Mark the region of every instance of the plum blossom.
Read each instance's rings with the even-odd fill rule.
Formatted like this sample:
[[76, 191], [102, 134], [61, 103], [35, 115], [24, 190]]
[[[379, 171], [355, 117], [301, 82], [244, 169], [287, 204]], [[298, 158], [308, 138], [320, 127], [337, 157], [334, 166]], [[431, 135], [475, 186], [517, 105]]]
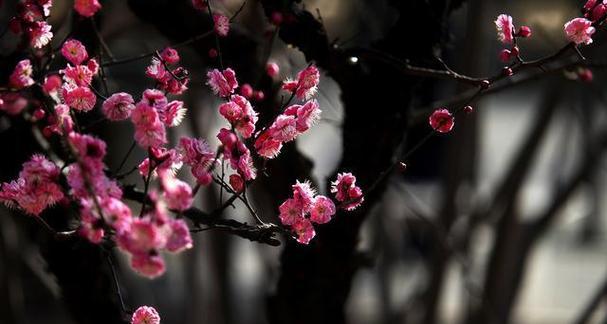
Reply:
[[85, 86], [73, 87], [68, 86], [64, 86], [62, 94], [66, 104], [75, 110], [82, 111], [86, 112], [92, 110], [96, 102], [96, 96], [89, 87]]
[[51, 26], [45, 21], [37, 21], [31, 24], [27, 29], [28, 35], [30, 39], [30, 43], [33, 48], [41, 48], [49, 44], [52, 39], [53, 35], [51, 31]]
[[301, 100], [305, 100], [309, 99], [316, 93], [320, 77], [319, 71], [316, 66], [312, 65], [303, 70], [299, 72], [297, 76], [297, 80], [287, 80], [283, 83], [282, 88], [283, 89], [290, 92], [293, 92], [297, 98]]
[[316, 234], [313, 226], [309, 219], [304, 218], [300, 218], [294, 223], [292, 227], [297, 236], [297, 241], [302, 244], [307, 245], [314, 238]]
[[101, 10], [101, 4], [97, 1], [99, 0], [75, 0], [74, 3], [74, 8], [78, 14], [79, 14], [85, 17], [92, 17], [100, 8]]
[[193, 242], [190, 233], [190, 231], [185, 221], [181, 219], [174, 219], [169, 222], [170, 234], [167, 239], [166, 248], [169, 252], [178, 253], [193, 247]]
[[251, 137], [255, 129], [255, 124], [258, 119], [257, 113], [253, 109], [251, 105], [247, 99], [239, 95], [233, 95], [231, 100], [219, 106], [220, 114], [229, 121], [238, 133], [245, 139]]
[[47, 208], [55, 204], [63, 199], [64, 195], [58, 181], [60, 170], [53, 162], [40, 155], [34, 155], [28, 162], [24, 163], [21, 171], [17, 180], [7, 183], [2, 183], [0, 191], [0, 201], [9, 207], [17, 206], [27, 213], [33, 215], [38, 215]]
[[335, 194], [336, 200], [342, 203], [344, 209], [350, 211], [355, 209], [359, 206], [364, 202], [364, 197], [362, 191], [360, 187], [356, 186], [356, 177], [350, 173], [338, 173], [336, 181], [331, 182], [331, 192]]
[[5, 112], [10, 115], [16, 115], [21, 113], [26, 107], [28, 103], [27, 99], [26, 99], [18, 93], [12, 92], [7, 92], [9, 93], [4, 93], [0, 95], [0, 110]]
[[[147, 254], [136, 254], [132, 256], [131, 261], [131, 266], [137, 273], [150, 279], [154, 279], [160, 276], [165, 272], [166, 268], [164, 260], [161, 256], [153, 253]], [[145, 321], [140, 323], [146, 323]], [[154, 323], [153, 321], [149, 323]]]
[[320, 224], [324, 224], [330, 222], [331, 218], [336, 212], [336, 208], [334, 202], [330, 199], [324, 196], [319, 195], [315, 199], [311, 207], [310, 216], [310, 220], [315, 223]]
[[212, 181], [212, 176], [210, 170], [211, 166], [215, 163], [215, 154], [211, 149], [208, 143], [203, 140], [186, 137], [182, 137], [179, 142], [179, 150], [182, 156], [183, 162], [191, 167], [191, 172], [200, 184], [207, 185]]
[[166, 130], [164, 125], [160, 120], [157, 110], [147, 102], [145, 102], [146, 98], [141, 100], [132, 111], [131, 119], [135, 127], [135, 139], [140, 146], [145, 148], [150, 147], [157, 147], [161, 146], [167, 142], [166, 135]]
[[452, 130], [454, 123], [454, 118], [448, 110], [443, 108], [444, 109], [439, 109], [435, 110], [429, 118], [429, 122], [432, 128], [436, 131], [442, 133], [446, 133]]
[[177, 51], [177, 50], [174, 49], [170, 47], [165, 47], [160, 54], [161, 58], [168, 64], [175, 64], [179, 62], [180, 61], [180, 57]]
[[593, 42], [592, 37], [596, 30], [592, 25], [592, 23], [590, 20], [583, 18], [575, 18], [565, 24], [564, 29], [567, 39], [577, 45], [583, 44], [588, 45]]
[[238, 84], [235, 73], [232, 69], [228, 68], [223, 71], [220, 71], [216, 69], [212, 70], [207, 73], [207, 77], [208, 79], [207, 83], [212, 89], [215, 94], [221, 97], [227, 97], [235, 92], [234, 91], [238, 86]]
[[9, 78], [9, 85], [13, 88], [18, 89], [22, 89], [30, 86], [34, 84], [34, 81], [32, 77], [33, 69], [31, 63], [27, 58], [18, 62], [14, 69]]
[[86, 61], [88, 57], [87, 51], [84, 45], [80, 41], [73, 39], [68, 39], [63, 45], [61, 49], [62, 54], [66, 60], [75, 65], [79, 65]]
[[193, 200], [191, 187], [187, 183], [176, 178], [169, 172], [161, 172], [160, 175], [161, 184], [163, 191], [163, 197], [167, 204], [168, 208], [180, 211], [183, 211], [191, 207]]
[[253, 165], [253, 161], [249, 150], [245, 144], [230, 130], [222, 128], [217, 136], [223, 146], [223, 159], [230, 161], [230, 167], [234, 170], [246, 181], [255, 179], [257, 175], [257, 171]]
[[215, 14], [213, 15], [214, 27], [215, 33], [220, 36], [223, 37], [227, 36], [229, 32], [230, 26], [230, 21], [228, 17], [224, 15], [220, 14]]
[[279, 206], [279, 217], [283, 225], [292, 225], [296, 223], [300, 219], [304, 218], [305, 214], [303, 208], [294, 198], [288, 199]]
[[132, 110], [135, 108], [133, 99], [131, 95], [123, 92], [119, 92], [111, 95], [110, 97], [106, 99], [102, 105], [102, 110], [105, 116], [110, 120], [115, 121], [128, 119], [131, 115]]
[[498, 38], [499, 41], [505, 44], [512, 44], [514, 37], [514, 32], [515, 28], [514, 26], [512, 17], [506, 14], [500, 14], [495, 21]]
[[153, 307], [145, 306], [140, 306], [133, 314], [131, 320], [131, 324], [160, 324], [160, 317], [157, 311]]

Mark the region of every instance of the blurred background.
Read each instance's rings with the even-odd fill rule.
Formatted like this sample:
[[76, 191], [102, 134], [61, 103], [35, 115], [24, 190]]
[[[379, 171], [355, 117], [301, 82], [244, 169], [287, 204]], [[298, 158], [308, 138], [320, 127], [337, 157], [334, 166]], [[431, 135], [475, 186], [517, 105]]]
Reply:
[[[130, 271], [127, 259], [117, 251], [118, 275], [127, 306], [152, 305], [160, 311], [163, 323], [527, 323], [532, 324], [607, 323], [607, 240], [606, 169], [602, 156], [607, 118], [603, 71], [597, 68], [592, 82], [579, 81], [576, 67], [523, 82], [527, 75], [543, 73], [539, 68], [501, 83], [473, 104], [474, 114], [458, 115], [453, 133], [434, 137], [407, 159], [407, 170], [392, 173], [356, 213], [340, 215], [338, 220], [320, 231], [309, 248], [288, 242], [279, 247], [270, 247], [218, 232], [196, 233], [194, 248], [180, 255], [167, 255], [167, 274], [151, 282]], [[579, 14], [583, 0], [364, 1], [360, 0], [248, 0], [221, 46], [225, 64], [234, 67], [241, 81], [265, 91], [266, 99], [254, 105], [264, 119], [281, 100], [277, 87], [263, 72], [267, 60], [279, 63], [281, 79], [292, 77], [312, 60], [322, 69], [318, 98], [323, 119], [270, 165], [270, 176], [259, 181], [252, 189], [255, 206], [265, 220], [277, 223], [277, 208], [295, 179], [310, 178], [322, 193], [338, 169], [356, 173], [364, 191], [388, 164], [398, 160], [428, 133], [427, 117], [434, 108], [445, 106], [455, 111], [462, 102], [455, 99], [472, 88], [453, 81], [409, 76], [369, 54], [380, 51], [417, 66], [442, 69], [438, 56], [455, 71], [477, 77], [496, 75], [502, 68], [493, 20], [502, 12], [514, 16], [516, 26], [531, 25], [534, 35], [518, 44], [525, 60], [553, 54], [566, 44], [562, 25]], [[86, 246], [52, 243], [31, 219], [2, 208], [0, 219], [0, 324], [96, 323], [93, 313], [115, 311], [116, 299], [111, 282], [104, 261], [81, 269], [71, 263]], [[128, 58], [186, 40], [211, 28], [208, 16], [193, 9], [187, 0], [106, 0], [96, 22], [115, 59]], [[180, 97], [189, 109], [186, 121], [169, 135], [173, 144], [182, 135], [204, 137], [217, 147], [216, 132], [225, 125], [217, 112], [218, 101], [205, 84], [206, 71], [218, 64], [206, 54], [215, 42], [211, 37], [177, 49], [191, 77], [188, 91]], [[19, 123], [4, 114], [0, 118], [0, 142], [3, 146], [2, 181], [13, 178], [22, 163], [35, 149], [13, 130]], [[126, 91], [136, 96], [152, 84], [143, 72], [149, 59], [105, 68], [110, 92]], [[72, 1], [55, 0], [51, 15], [56, 47], [68, 34], [86, 41], [91, 38], [91, 27], [72, 13]], [[133, 131], [130, 123], [101, 123], [91, 129], [108, 142], [110, 169], [115, 168], [129, 148]], [[581, 49], [590, 62], [605, 62], [605, 34], [598, 32], [593, 45]], [[196, 206], [211, 211], [218, 200], [217, 187], [199, 192]], [[213, 10], [231, 16], [241, 7], [243, 0], [213, 0]], [[1, 7], [0, 26], [6, 25], [18, 1], [4, 0]], [[277, 9], [288, 17], [278, 33], [266, 17]], [[239, 206], [224, 217], [252, 222], [246, 209]], [[15, 37], [9, 33], [0, 40], [2, 54], [12, 51]], [[146, 157], [141, 149], [126, 162], [129, 169]], [[139, 177], [131, 176], [124, 183], [141, 184]], [[92, 39], [90, 46], [108, 60]], [[91, 302], [93, 295], [109, 304]], [[573, 52], [564, 62], [577, 59]]]

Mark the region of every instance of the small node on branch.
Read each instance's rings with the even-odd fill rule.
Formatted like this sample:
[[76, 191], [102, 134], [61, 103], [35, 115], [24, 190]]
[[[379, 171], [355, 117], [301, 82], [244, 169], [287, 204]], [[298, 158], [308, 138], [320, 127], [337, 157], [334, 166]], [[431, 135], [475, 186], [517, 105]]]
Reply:
[[472, 113], [474, 109], [473, 108], [472, 106], [468, 105], [463, 108], [465, 109], [463, 109], [466, 114], [468, 114]]
[[489, 88], [491, 86], [491, 82], [488, 80], [484, 80], [480, 82], [480, 87], [485, 90]]
[[402, 173], [406, 171], [408, 166], [407, 165], [407, 164], [401, 161], [400, 162], [399, 161], [397, 165], [399, 172], [401, 172]]
[[512, 76], [513, 74], [513, 70], [509, 67], [504, 67], [502, 71], [502, 74], [505, 76]]

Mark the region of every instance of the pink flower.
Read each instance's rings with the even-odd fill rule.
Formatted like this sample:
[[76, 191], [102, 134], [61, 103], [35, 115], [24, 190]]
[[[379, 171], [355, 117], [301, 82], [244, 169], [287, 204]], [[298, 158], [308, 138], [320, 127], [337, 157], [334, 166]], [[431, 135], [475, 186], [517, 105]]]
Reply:
[[151, 65], [146, 68], [146, 75], [156, 80], [160, 80], [164, 79], [167, 74], [168, 74], [164, 66], [158, 58], [154, 57], [152, 59]]
[[600, 4], [594, 8], [591, 15], [591, 19], [594, 21], [597, 21], [604, 17], [607, 12], [607, 5], [605, 4]]
[[349, 211], [354, 210], [363, 203], [364, 199], [362, 191], [356, 184], [356, 177], [349, 173], [339, 173], [337, 176], [337, 180], [331, 183], [331, 192], [334, 193], [337, 200], [338, 201], [343, 203], [343, 208]]
[[279, 154], [282, 147], [282, 142], [279, 141], [271, 137], [270, 131], [264, 131], [258, 137], [254, 144], [257, 154], [267, 159], [273, 159]]
[[220, 36], [223, 37], [227, 36], [230, 28], [230, 22], [228, 17], [224, 15], [220, 14], [214, 14], [213, 16], [215, 33]]
[[54, 74], [46, 77], [45, 78], [43, 86], [43, 89], [45, 93], [50, 95], [51, 94], [57, 93], [58, 89], [62, 87], [62, 81], [61, 79], [58, 75]]
[[288, 199], [279, 206], [279, 217], [283, 225], [293, 225], [299, 220], [304, 218], [305, 213], [301, 205], [296, 200], [291, 198], [292, 199]]
[[168, 64], [175, 64], [179, 62], [180, 61], [180, 57], [177, 51], [174, 49], [170, 47], [166, 47], [160, 54], [161, 58]]
[[164, 123], [168, 127], [174, 127], [180, 125], [184, 118], [187, 111], [182, 101], [174, 100], [166, 105], [163, 109], [159, 111], [159, 115], [160, 121]]
[[297, 236], [297, 240], [299, 243], [307, 245], [314, 238], [316, 234], [313, 226], [309, 219], [301, 218], [294, 223], [292, 227]]
[[30, 40], [31, 46], [35, 48], [41, 48], [49, 44], [52, 39], [53, 35], [51, 31], [51, 26], [45, 21], [36, 21], [27, 29]]
[[27, 213], [34, 215], [38, 215], [47, 208], [53, 205], [65, 197], [61, 188], [57, 183], [60, 170], [53, 162], [40, 155], [34, 155], [28, 162], [24, 163], [18, 179], [9, 183], [3, 183], [0, 190], [0, 201], [10, 207], [17, 205]]
[[181, 219], [177, 219], [175, 220], [171, 220], [169, 224], [171, 232], [167, 240], [166, 247], [167, 250], [174, 253], [179, 253], [187, 249], [192, 248], [193, 244], [189, 229], [185, 221]]
[[318, 102], [316, 100], [312, 100], [307, 102], [302, 106], [297, 109], [297, 116], [296, 127], [298, 132], [302, 133], [306, 131], [310, 128], [320, 120], [321, 111], [319, 108]]
[[193, 202], [192, 191], [191, 187], [186, 183], [180, 180], [175, 178], [168, 172], [161, 172], [160, 177], [163, 191], [163, 195], [168, 207], [168, 208], [180, 211], [183, 211], [191, 207]]
[[122, 249], [132, 254], [149, 254], [150, 251], [154, 251], [163, 247], [166, 242], [166, 239], [155, 224], [148, 218], [134, 218], [127, 228], [126, 228], [120, 233], [118, 233], [117, 240], [118, 246]]
[[496, 27], [499, 41], [505, 44], [512, 44], [514, 37], [514, 29], [513, 20], [511, 16], [504, 14], [500, 14], [495, 21]]
[[150, 124], [143, 127], [136, 127], [135, 135], [135, 139], [140, 146], [144, 148], [153, 147], [159, 147], [167, 143], [166, 134], [166, 130], [163, 124], [159, 122]]
[[[131, 266], [135, 271], [141, 275], [151, 279], [157, 278], [165, 272], [165, 265], [164, 261], [160, 255], [154, 254], [136, 254], [132, 256], [131, 262]], [[144, 320], [151, 321], [148, 323], [155, 323], [153, 317]], [[144, 321], [140, 322], [132, 322], [135, 323], [147, 323]]]
[[160, 317], [157, 311], [153, 307], [145, 306], [141, 306], [132, 314], [131, 324], [160, 324]]
[[74, 67], [68, 65], [66, 69], [59, 71], [64, 74], [64, 78], [66, 82], [73, 86], [88, 86], [92, 83], [93, 74], [91, 70], [87, 66], [83, 65], [74, 66]]
[[311, 185], [309, 181], [300, 182], [296, 180], [296, 184], [292, 186], [293, 194], [293, 198], [295, 201], [301, 208], [305, 213], [309, 212], [311, 208], [314, 201], [314, 197], [316, 194], [315, 190], [311, 188]]
[[565, 24], [564, 29], [568, 40], [576, 44], [576, 45], [583, 44], [588, 45], [593, 42], [592, 37], [596, 30], [592, 25], [592, 22], [584, 18], [575, 18]]
[[215, 69], [208, 72], [207, 75], [208, 80], [207, 83], [212, 89], [215, 94], [221, 97], [227, 97], [235, 92], [234, 91], [238, 86], [238, 84], [235, 73], [232, 69], [228, 68], [226, 70], [222, 71]]
[[223, 104], [219, 106], [220, 114], [223, 116], [231, 123], [239, 134], [245, 139], [251, 137], [255, 129], [255, 124], [258, 119], [257, 113], [253, 109], [251, 105], [247, 99], [238, 95], [234, 95], [229, 102]]
[[232, 174], [231, 176], [230, 174], [229, 181], [230, 185], [235, 192], [238, 193], [243, 191], [244, 189], [244, 181], [240, 175], [236, 174]]
[[101, 10], [101, 4], [97, 1], [99, 0], [75, 0], [74, 3], [74, 9], [81, 15], [85, 17], [92, 17], [100, 8]]
[[76, 110], [81, 111], [88, 111], [92, 110], [96, 102], [96, 95], [88, 87], [83, 86], [73, 88], [69, 87], [63, 87], [63, 96], [65, 101], [67, 105]]
[[104, 114], [108, 119], [113, 121], [124, 120], [130, 117], [132, 111], [135, 107], [134, 105], [134, 101], [131, 95], [127, 93], [122, 92], [111, 95], [108, 99], [106, 99], [102, 105], [102, 110]]
[[203, 185], [207, 185], [211, 182], [212, 178], [210, 171], [211, 166], [215, 163], [215, 154], [211, 149], [207, 142], [203, 140], [186, 137], [181, 137], [179, 144], [179, 150], [183, 158], [183, 162], [189, 165], [192, 173], [199, 183]]
[[274, 78], [278, 76], [280, 69], [278, 65], [274, 62], [269, 62], [266, 66], [266, 73], [272, 78]]
[[24, 59], [26, 60], [19, 61], [16, 66], [9, 78], [9, 85], [13, 88], [18, 89], [22, 89], [30, 86], [34, 84], [34, 81], [32, 77], [33, 71], [32, 65], [28, 59]]
[[126, 231], [130, 225], [132, 218], [132, 212], [130, 208], [124, 203], [119, 199], [112, 197], [108, 197], [101, 200], [101, 208], [103, 212], [104, 221], [115, 230], [118, 232]]
[[305, 69], [299, 72], [297, 76], [297, 81], [288, 80], [283, 83], [282, 88], [287, 91], [294, 92], [295, 94], [300, 100], [309, 99], [316, 93], [320, 77], [318, 69], [313, 64]]
[[429, 122], [432, 128], [436, 131], [442, 133], [446, 133], [452, 130], [454, 123], [454, 118], [450, 112], [446, 109], [436, 109], [429, 118]]
[[[135, 138], [139, 145], [143, 147], [157, 147], [161, 146], [167, 142], [166, 137], [166, 131], [164, 126], [160, 120], [156, 109], [148, 104], [142, 99], [141, 103], [137, 104], [131, 115], [131, 119], [135, 127]], [[149, 100], [148, 103], [152, 103]]]
[[311, 208], [310, 216], [310, 220], [318, 224], [324, 224], [330, 221], [332, 216], [336, 213], [336, 209], [335, 205], [332, 200], [324, 196], [317, 196], [315, 199], [313, 204]]
[[281, 142], [288, 142], [293, 140], [299, 135], [296, 124], [298, 122], [294, 116], [279, 115], [269, 129], [270, 135], [274, 140]]
[[72, 132], [73, 128], [73, 121], [70, 115], [70, 107], [64, 104], [60, 104], [55, 106], [54, 111], [55, 109], [55, 114], [52, 119], [48, 128], [52, 132], [59, 134], [67, 134]]
[[74, 39], [70, 39], [65, 42], [62, 47], [61, 50], [62, 55], [70, 62], [75, 65], [79, 65], [83, 62], [87, 60], [88, 56], [87, 50], [82, 43]]
[[97, 74], [99, 69], [99, 65], [95, 58], [90, 58], [92, 59], [88, 60], [87, 65], [86, 65], [90, 72], [94, 75], [96, 75]]

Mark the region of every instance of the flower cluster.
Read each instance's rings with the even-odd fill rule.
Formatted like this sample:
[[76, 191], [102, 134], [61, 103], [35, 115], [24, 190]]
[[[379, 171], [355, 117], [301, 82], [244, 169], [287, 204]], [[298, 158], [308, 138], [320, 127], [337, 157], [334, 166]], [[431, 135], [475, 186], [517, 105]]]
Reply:
[[23, 168], [19, 174], [18, 179], [1, 185], [0, 194], [0, 201], [9, 207], [13, 207], [17, 206], [22, 210], [29, 214], [38, 215], [47, 208], [55, 204], [65, 197], [62, 189], [58, 182], [60, 170], [53, 162], [40, 155], [34, 155], [29, 161], [23, 164]]
[[50, 9], [52, 6], [52, 0], [26, 0], [18, 4], [18, 15], [12, 18], [9, 24], [9, 27], [12, 32], [16, 34], [22, 34], [29, 42], [30, 46], [36, 49], [42, 48], [49, 44], [53, 37], [52, 28], [50, 24], [46, 21], [50, 14]]
[[171, 94], [182, 94], [187, 88], [189, 81], [189, 74], [187, 70], [182, 67], [171, 68], [171, 65], [175, 65], [179, 63], [180, 57], [177, 51], [173, 48], [167, 47], [156, 56], [152, 58], [151, 66], [150, 64], [146, 70], [146, 74], [157, 82], [157, 88]]
[[312, 223], [323, 224], [328, 223], [336, 212], [336, 207], [332, 200], [322, 195], [316, 195], [309, 182], [302, 182], [297, 181], [292, 187], [294, 195], [279, 206], [279, 217], [283, 225], [291, 227], [292, 231], [296, 234], [298, 242], [304, 244], [308, 244], [316, 234]]
[[66, 104], [70, 107], [78, 111], [86, 112], [92, 110], [96, 103], [97, 97], [90, 87], [93, 77], [99, 72], [99, 65], [95, 59], [91, 59], [87, 61], [88, 55], [86, 48], [78, 41], [73, 39], [65, 42], [62, 47], [61, 52], [65, 59], [75, 66], [68, 64], [65, 69], [60, 71], [63, 75], [64, 82], [61, 87], [61, 93]]
[[[157, 148], [162, 146], [167, 143], [166, 134], [166, 127], [174, 127], [179, 125], [185, 116], [186, 111], [182, 101], [174, 100], [169, 102], [165, 95], [161, 90], [155, 89], [148, 89], [143, 92], [141, 100], [136, 104], [131, 113], [131, 120], [135, 127], [135, 139], [140, 146], [146, 148]], [[127, 96], [122, 105], [123, 109], [128, 109], [130, 100]]]
[[361, 205], [364, 201], [364, 197], [361, 188], [356, 185], [356, 177], [350, 173], [339, 173], [336, 180], [331, 183], [331, 192], [335, 194], [336, 200], [340, 202], [342, 207], [347, 211], [351, 211], [355, 209]]

